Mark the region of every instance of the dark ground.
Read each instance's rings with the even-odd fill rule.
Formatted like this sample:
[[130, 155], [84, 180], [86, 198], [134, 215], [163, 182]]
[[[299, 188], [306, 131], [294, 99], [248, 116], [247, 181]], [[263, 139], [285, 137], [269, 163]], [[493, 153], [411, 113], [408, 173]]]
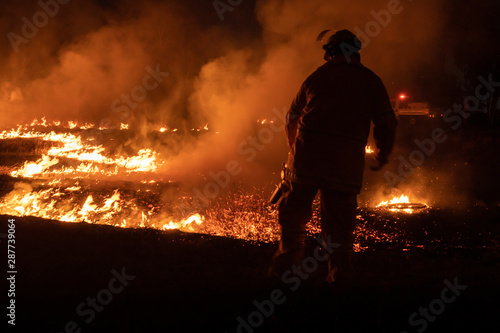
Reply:
[[[297, 291], [291, 291], [291, 284], [275, 285], [266, 280], [265, 273], [276, 244], [253, 244], [245, 241], [172, 231], [166, 232], [148, 229], [125, 229], [82, 223], [63, 223], [27, 217], [16, 219], [16, 331], [9, 327], [9, 332], [88, 332], [313, 332], [416, 332], [424, 327], [422, 321], [412, 327], [407, 319], [421, 307], [438, 306], [433, 300], [441, 298], [445, 279], [468, 287], [453, 301], [446, 305], [442, 313], [432, 317], [425, 332], [498, 332], [500, 311], [498, 282], [500, 277], [500, 251], [492, 249], [457, 249], [443, 253], [415, 249], [407, 251], [383, 249], [355, 254], [360, 278], [354, 287], [326, 287], [315, 278], [305, 279]], [[113, 276], [112, 270], [123, 272], [132, 277], [123, 291], [113, 295], [109, 303], [88, 324], [89, 314], [76, 314], [79, 304], [96, 295], [106, 302], [105, 290]], [[286, 298], [258, 328], [238, 328], [238, 317], [246, 318], [257, 309], [252, 301], [265, 302], [275, 288], [282, 290]], [[6, 235], [8, 216], [0, 216], [1, 234]], [[65, 326], [73, 320], [79, 328], [65, 330]], [[6, 253], [6, 238], [1, 238], [2, 252]], [[254, 322], [259, 322], [259, 316], [254, 316]]]

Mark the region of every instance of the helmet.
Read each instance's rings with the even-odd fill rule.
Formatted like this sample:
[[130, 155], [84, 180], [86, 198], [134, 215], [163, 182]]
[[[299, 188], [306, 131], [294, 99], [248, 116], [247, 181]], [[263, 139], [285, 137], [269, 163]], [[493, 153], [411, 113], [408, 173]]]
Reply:
[[323, 44], [322, 48], [326, 51], [325, 54], [325, 59], [330, 58], [334, 55], [347, 50], [341, 48], [343, 43], [348, 48], [351, 53], [358, 53], [361, 48], [361, 43], [355, 34], [348, 30], [344, 29], [342, 30], [333, 31], [327, 39], [326, 37], [331, 31], [329, 30], [325, 30], [319, 34], [317, 40], [322, 42]]

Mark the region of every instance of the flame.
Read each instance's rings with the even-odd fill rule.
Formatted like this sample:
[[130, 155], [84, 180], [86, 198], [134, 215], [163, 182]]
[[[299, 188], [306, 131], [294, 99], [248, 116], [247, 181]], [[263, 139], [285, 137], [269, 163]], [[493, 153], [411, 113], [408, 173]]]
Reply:
[[383, 201], [376, 207], [386, 206], [390, 204], [406, 203], [410, 203], [408, 196], [404, 195], [399, 196], [401, 197], [395, 197], [389, 201]]
[[30, 125], [31, 126], [40, 126], [47, 127], [48, 125], [47, 126], [47, 121], [45, 117], [43, 117], [41, 118], [42, 122], [39, 122], [38, 119], [35, 118]]
[[95, 124], [89, 123], [85, 123], [85, 124], [79, 127], [79, 128], [83, 130], [90, 129], [95, 127]]
[[376, 152], [370, 147], [372, 146], [367, 145], [365, 148], [365, 153], [368, 154], [372, 154]]
[[380, 208], [385, 208], [393, 212], [402, 212], [411, 214], [418, 210], [427, 208], [429, 206], [424, 203], [415, 203], [411, 201], [407, 195], [402, 195], [399, 197], [395, 197], [390, 200], [381, 202], [375, 207]]
[[84, 218], [85, 219], [91, 212], [95, 212], [97, 205], [93, 205], [93, 198], [91, 194], [86, 200], [82, 208], [79, 212], [78, 214]]
[[56, 165], [60, 161], [56, 158], [52, 158], [48, 156], [44, 156], [35, 162], [25, 162], [25, 165], [18, 170], [12, 171], [11, 174], [12, 177], [16, 177], [20, 176], [29, 178], [34, 176], [36, 174], [40, 174], [48, 170], [51, 166]]
[[106, 200], [103, 209], [108, 211], [112, 209], [117, 210], [118, 208], [117, 206], [120, 199], [120, 195], [118, 191], [119, 190], [115, 190], [113, 196]]
[[203, 223], [204, 219], [201, 215], [197, 214], [195, 214], [179, 222], [177, 222], [169, 221], [168, 223], [163, 225], [161, 228], [163, 230], [171, 230], [178, 229], [182, 230], [195, 231], [195, 226], [199, 226]]

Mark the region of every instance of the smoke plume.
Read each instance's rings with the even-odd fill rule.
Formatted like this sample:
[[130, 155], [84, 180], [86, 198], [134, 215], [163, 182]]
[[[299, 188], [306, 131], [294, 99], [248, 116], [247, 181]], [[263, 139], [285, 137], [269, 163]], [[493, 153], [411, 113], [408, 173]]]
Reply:
[[[99, 124], [104, 119], [113, 123], [131, 123], [129, 143], [138, 146], [164, 147], [163, 156], [168, 160], [164, 172], [189, 180], [195, 175], [224, 170], [230, 161], [237, 161], [247, 182], [254, 183], [259, 179], [270, 181], [286, 157], [286, 147], [283, 132], [276, 130], [283, 126], [283, 116], [304, 79], [323, 63], [321, 46], [315, 40], [319, 32], [325, 29], [348, 29], [362, 33], [362, 62], [383, 78], [391, 95], [412, 84], [420, 69], [435, 60], [431, 55], [442, 45], [435, 37], [443, 28], [443, 1], [404, 2], [381, 0], [361, 0], [348, 2], [317, 0], [307, 1], [262, 0], [245, 2], [224, 13], [223, 23], [211, 1], [82, 1], [74, 0], [59, 6], [58, 10], [28, 43], [19, 44], [17, 52], [8, 38], [4, 38], [1, 46], [4, 51], [1, 58], [4, 76], [0, 79], [2, 118], [5, 124], [23, 123], [44, 116], [51, 120], [75, 120]], [[2, 4], [4, 37], [10, 32], [22, 35], [23, 17], [32, 21], [33, 15], [42, 10], [39, 3], [21, 2]], [[123, 95], [131, 95], [135, 87], [143, 85], [145, 77], [157, 68], [168, 75], [138, 103], [126, 104]], [[188, 133], [159, 145], [147, 135], [149, 128], [161, 123]], [[190, 129], [208, 124], [209, 132], [198, 136], [190, 135]], [[259, 125], [256, 121], [265, 119], [275, 123]]]

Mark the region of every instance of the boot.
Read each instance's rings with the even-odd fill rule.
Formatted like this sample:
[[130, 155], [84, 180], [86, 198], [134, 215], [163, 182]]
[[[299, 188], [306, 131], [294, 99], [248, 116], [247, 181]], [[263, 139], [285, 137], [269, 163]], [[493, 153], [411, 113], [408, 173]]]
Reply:
[[338, 282], [342, 283], [347, 282], [352, 283], [355, 277], [355, 271], [354, 266], [352, 262], [352, 249], [336, 249], [328, 261], [328, 272], [325, 281], [329, 283]]
[[293, 265], [301, 265], [304, 258], [306, 233], [305, 231], [296, 232], [289, 232], [282, 230], [282, 238], [280, 242], [278, 250], [274, 253], [271, 265], [268, 271], [268, 277], [281, 280], [282, 276], [287, 270], [291, 269]]

